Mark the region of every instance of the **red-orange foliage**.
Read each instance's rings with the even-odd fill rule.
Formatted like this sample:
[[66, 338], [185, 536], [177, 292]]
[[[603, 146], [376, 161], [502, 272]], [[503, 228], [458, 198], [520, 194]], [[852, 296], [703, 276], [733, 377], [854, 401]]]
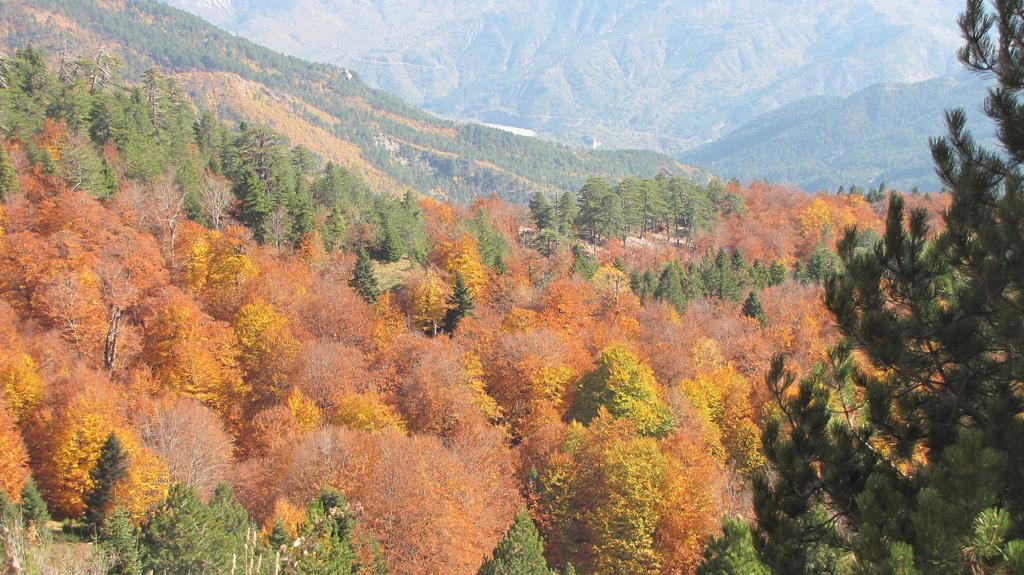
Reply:
[[302, 499], [313, 496], [324, 482], [342, 490], [348, 499], [360, 505], [363, 510], [361, 518], [380, 542], [390, 572], [401, 575], [473, 573], [503, 534], [520, 502], [511, 477], [513, 469], [510, 454], [495, 430], [455, 438], [447, 448], [437, 437], [423, 436], [408, 437], [391, 431], [371, 433], [329, 427], [314, 434], [298, 446], [283, 491], [294, 497]]
[[23, 486], [29, 474], [27, 452], [20, 433], [15, 423], [14, 417], [8, 409], [5, 401], [0, 397], [0, 451], [3, 455], [0, 459], [0, 491], [6, 494], [14, 500], [18, 500]]

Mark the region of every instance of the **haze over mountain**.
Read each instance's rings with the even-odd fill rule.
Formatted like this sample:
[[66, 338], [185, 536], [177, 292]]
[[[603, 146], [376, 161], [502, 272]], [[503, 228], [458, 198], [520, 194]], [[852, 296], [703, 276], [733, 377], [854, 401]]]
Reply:
[[411, 0], [166, 0], [238, 34], [285, 53], [350, 67], [371, 84], [436, 113], [532, 129], [572, 144], [600, 143], [607, 147], [649, 147], [676, 153], [723, 136], [759, 115], [810, 96], [847, 96], [877, 83], [917, 82], [949, 74], [958, 68], [954, 55], [959, 39], [955, 22], [962, 0], [854, 0], [841, 2], [817, 0], [659, 0], [533, 0], [526, 2]]

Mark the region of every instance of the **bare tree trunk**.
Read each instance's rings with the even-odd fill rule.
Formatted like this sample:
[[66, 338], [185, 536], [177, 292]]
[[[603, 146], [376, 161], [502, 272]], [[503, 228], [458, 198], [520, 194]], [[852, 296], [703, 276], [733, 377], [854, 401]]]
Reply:
[[108, 328], [104, 345], [103, 360], [104, 368], [108, 371], [112, 370], [116, 359], [117, 347], [122, 315], [122, 309], [116, 304], [112, 304]]

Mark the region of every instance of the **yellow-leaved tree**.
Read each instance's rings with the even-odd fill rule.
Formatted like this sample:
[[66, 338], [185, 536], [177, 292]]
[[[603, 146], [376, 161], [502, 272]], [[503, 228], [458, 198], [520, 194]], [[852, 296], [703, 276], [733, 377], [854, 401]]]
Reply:
[[417, 327], [433, 335], [437, 334], [440, 328], [447, 309], [446, 299], [448, 292], [447, 286], [433, 270], [429, 270], [412, 288], [412, 318]]
[[800, 230], [802, 235], [813, 243], [828, 237], [833, 225], [832, 211], [830, 205], [823, 198], [816, 198], [800, 213], [799, 218]]
[[245, 243], [237, 229], [230, 229], [223, 233], [215, 231], [203, 232], [192, 239], [184, 266], [186, 282], [190, 290], [198, 295], [212, 314], [219, 319], [228, 320], [235, 312], [241, 300], [243, 286], [258, 275], [259, 270], [245, 252]]
[[85, 497], [94, 487], [92, 471], [109, 436], [113, 433], [122, 441], [127, 458], [126, 472], [114, 487], [112, 502], [117, 506], [124, 508], [136, 519], [141, 519], [146, 510], [163, 497], [169, 484], [167, 467], [159, 457], [141, 446], [141, 440], [118, 412], [118, 394], [114, 388], [94, 375], [83, 372], [79, 377], [83, 380], [81, 388], [57, 405], [47, 419], [36, 422], [33, 435], [39, 441], [32, 444], [32, 460], [40, 462], [35, 468], [35, 476], [51, 509], [60, 517], [78, 518], [86, 511]]
[[298, 430], [304, 432], [312, 431], [320, 426], [322, 419], [321, 411], [314, 401], [304, 394], [301, 389], [297, 387], [293, 387], [286, 400], [286, 404], [294, 419]]
[[474, 299], [478, 299], [483, 295], [487, 282], [486, 269], [482, 263], [476, 239], [471, 234], [464, 234], [457, 239], [447, 242], [441, 242], [436, 246], [433, 260], [454, 278], [457, 273], [461, 274], [465, 283]]
[[42, 399], [45, 391], [45, 385], [37, 370], [34, 360], [25, 352], [15, 352], [8, 349], [0, 349], [0, 386], [9, 409], [18, 423], [23, 423], [33, 411]]
[[390, 429], [401, 431], [405, 431], [405, 424], [400, 415], [395, 408], [385, 403], [375, 395], [368, 393], [351, 393], [339, 397], [330, 419], [332, 424], [355, 430], [366, 431], [376, 431]]
[[246, 382], [252, 389], [252, 401], [261, 406], [270, 405], [284, 399], [289, 389], [300, 350], [300, 343], [293, 331], [289, 319], [262, 300], [243, 305], [235, 319], [235, 333], [240, 354], [239, 358]]
[[733, 364], [724, 360], [716, 342], [708, 338], [701, 338], [694, 345], [693, 355], [697, 372], [695, 377], [681, 381], [680, 388], [699, 412], [716, 426], [720, 433], [722, 442], [725, 448], [727, 462], [735, 467], [741, 474], [746, 475], [763, 465], [764, 457], [760, 447], [760, 433], [753, 419], [754, 415], [750, 400], [751, 384], [736, 369]]
[[140, 523], [151, 508], [166, 497], [171, 481], [167, 465], [156, 453], [142, 446], [135, 433], [123, 432], [123, 443], [127, 456], [127, 467], [123, 476], [114, 484], [111, 494], [111, 507], [124, 510], [133, 522]]
[[554, 555], [551, 559], [559, 563], [570, 561], [581, 573], [658, 573], [664, 561], [656, 547], [656, 533], [668, 495], [666, 480], [669, 464], [654, 438], [640, 436], [631, 421], [613, 418], [603, 409], [587, 428], [575, 422], [571, 425], [561, 451], [554, 454], [540, 472], [539, 514], [546, 541]]
[[29, 475], [27, 452], [13, 415], [8, 409], [4, 400], [0, 397], [0, 455], [0, 491], [15, 499], [19, 497], [23, 486]]
[[604, 408], [613, 417], [630, 419], [641, 434], [656, 437], [663, 437], [673, 429], [674, 424], [672, 416], [662, 399], [662, 392], [651, 369], [640, 361], [638, 357], [621, 344], [613, 344], [604, 349], [597, 360], [595, 370], [584, 376], [577, 386], [577, 396], [571, 412], [572, 416], [579, 421], [586, 423], [593, 419]]
[[163, 299], [145, 321], [143, 357], [153, 371], [155, 377], [164, 387], [194, 398], [207, 405], [232, 424], [237, 424], [239, 415], [248, 395], [248, 390], [242, 379], [238, 364], [238, 351], [234, 335], [227, 325], [211, 318], [204, 313], [188, 298], [181, 294], [171, 294]]

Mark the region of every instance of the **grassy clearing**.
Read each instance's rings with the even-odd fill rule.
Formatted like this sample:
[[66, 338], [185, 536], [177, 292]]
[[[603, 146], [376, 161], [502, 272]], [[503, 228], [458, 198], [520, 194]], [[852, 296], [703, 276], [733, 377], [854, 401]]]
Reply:
[[416, 273], [419, 267], [414, 261], [404, 258], [394, 263], [374, 262], [374, 271], [377, 277], [379, 285], [383, 290], [389, 290], [399, 285]]

